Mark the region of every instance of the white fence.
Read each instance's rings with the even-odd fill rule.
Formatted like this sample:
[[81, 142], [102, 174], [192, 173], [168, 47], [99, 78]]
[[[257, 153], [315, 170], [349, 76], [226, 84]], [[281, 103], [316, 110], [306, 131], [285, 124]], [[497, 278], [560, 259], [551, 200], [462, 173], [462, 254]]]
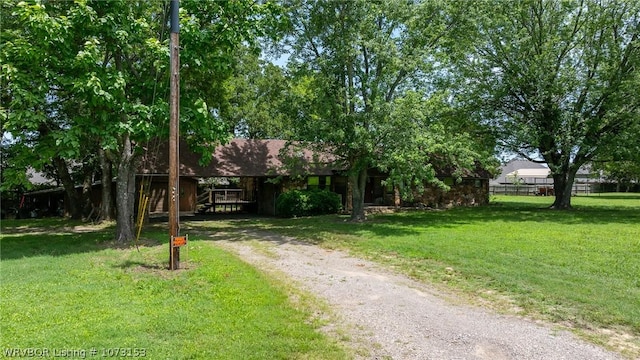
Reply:
[[[497, 184], [488, 186], [490, 194], [515, 195], [553, 195], [553, 184], [522, 185], [508, 184]], [[592, 183], [574, 183], [572, 190], [572, 195], [587, 194], [596, 192], [598, 184]]]

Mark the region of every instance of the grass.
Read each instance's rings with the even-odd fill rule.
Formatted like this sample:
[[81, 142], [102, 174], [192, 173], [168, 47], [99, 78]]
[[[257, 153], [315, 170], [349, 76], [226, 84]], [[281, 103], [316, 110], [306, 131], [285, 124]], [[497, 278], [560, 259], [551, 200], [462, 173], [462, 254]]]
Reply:
[[490, 206], [439, 211], [421, 211], [371, 216], [370, 220], [359, 224], [349, 223], [343, 215], [293, 219], [259, 219], [182, 224], [195, 234], [183, 252], [186, 269], [175, 272], [165, 271], [168, 249], [164, 233], [147, 230], [139, 252], [134, 248], [117, 248], [110, 241], [114, 229], [53, 220], [3, 221], [0, 254], [0, 344], [1, 348], [98, 349], [144, 349], [147, 359], [219, 359], [236, 358], [259, 359], [330, 359], [350, 357], [337, 342], [318, 332], [323, 323], [312, 315], [318, 304], [310, 304], [279, 277], [259, 272], [204, 239], [216, 239], [209, 234], [253, 227], [290, 235], [327, 247], [346, 249], [357, 255], [370, 258], [409, 275], [458, 292], [502, 310], [554, 321], [574, 328], [634, 358], [640, 357], [640, 194], [617, 194], [574, 197], [574, 211], [554, 211], [546, 209], [552, 198], [495, 196]]
[[319, 332], [320, 320], [314, 320], [311, 305], [300, 301], [293, 303], [287, 285], [260, 272], [206, 241], [194, 237], [182, 252], [184, 269], [173, 272], [167, 271], [168, 247], [162, 233], [145, 232], [144, 246], [119, 248], [110, 242], [113, 232], [112, 227], [93, 227], [75, 223], [62, 223], [58, 220], [2, 221], [1, 250], [0, 343], [3, 353], [9, 349], [49, 348], [50, 354], [61, 349], [89, 351], [96, 348], [97, 356], [112, 355], [115, 348], [124, 349], [126, 356], [144, 355], [148, 359], [323, 359], [348, 358], [347, 354], [338, 343]]
[[309, 218], [252, 220], [240, 226], [254, 226], [307, 240], [327, 247], [347, 249], [354, 253], [388, 265], [415, 277], [459, 290], [476, 298], [483, 298], [503, 309], [525, 315], [539, 317], [576, 328], [593, 335], [607, 333], [623, 334], [628, 341], [617, 347], [631, 356], [640, 356], [640, 194], [605, 194], [572, 198], [574, 209], [569, 211], [556, 211], [547, 209], [554, 199], [546, 197], [520, 197], [496, 196], [490, 206], [478, 208], [457, 208], [444, 211], [408, 212], [373, 216], [366, 222], [359, 224], [347, 222], [345, 217], [331, 216]]

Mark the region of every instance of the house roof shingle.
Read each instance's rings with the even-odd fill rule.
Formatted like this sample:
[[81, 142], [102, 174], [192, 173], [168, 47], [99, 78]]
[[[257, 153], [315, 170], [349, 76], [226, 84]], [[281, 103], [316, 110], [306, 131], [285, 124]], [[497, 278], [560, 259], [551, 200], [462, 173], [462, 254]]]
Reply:
[[[312, 152], [308, 149], [296, 150], [287, 146], [287, 140], [232, 139], [228, 144], [217, 147], [209, 164], [204, 166], [200, 164], [201, 155], [191, 149], [184, 140], [180, 143], [180, 175], [184, 176], [205, 177], [254, 177], [288, 175], [292, 173], [291, 167], [284, 166], [292, 160], [296, 165], [295, 170], [305, 174], [320, 175], [331, 175], [336, 168], [328, 156]], [[139, 174], [168, 174], [168, 143], [163, 143], [156, 152], [147, 151], [139, 168]]]

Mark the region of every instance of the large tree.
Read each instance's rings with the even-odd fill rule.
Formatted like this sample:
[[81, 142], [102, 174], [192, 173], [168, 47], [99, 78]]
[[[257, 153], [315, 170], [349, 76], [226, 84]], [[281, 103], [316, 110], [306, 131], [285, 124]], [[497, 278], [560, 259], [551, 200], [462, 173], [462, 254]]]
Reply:
[[282, 68], [266, 60], [261, 58], [261, 54], [244, 47], [237, 52], [238, 63], [235, 74], [225, 82], [224, 87], [228, 97], [228, 106], [224, 107], [222, 114], [224, 118], [229, 120], [234, 129], [235, 136], [240, 137], [258, 139], [284, 139], [290, 136], [291, 123], [288, 110], [291, 106], [287, 101], [287, 94], [289, 90], [289, 80]]
[[[12, 147], [11, 167], [24, 169], [30, 167], [41, 170], [48, 166], [54, 168], [54, 174], [64, 186], [69, 202], [70, 215], [74, 218], [80, 218], [82, 209], [80, 198], [75, 190], [75, 183], [70, 171], [72, 158], [76, 158], [78, 163], [90, 155], [90, 142], [81, 147], [78, 141], [69, 141], [67, 134], [72, 132], [74, 119], [81, 110], [80, 104], [70, 97], [69, 88], [80, 73], [76, 56], [84, 47], [84, 43], [68, 31], [69, 24], [79, 20], [79, 16], [63, 19], [49, 16], [45, 11], [45, 6], [39, 3], [22, 3], [8, 2], [3, 4], [3, 19], [2, 38], [0, 55], [2, 59], [2, 92], [3, 106], [2, 110], [3, 132], [10, 132], [8, 146]], [[51, 5], [51, 13], [58, 13], [71, 4], [62, 2]], [[47, 39], [39, 42], [35, 39]]]
[[516, 153], [531, 160], [545, 162], [549, 165], [554, 181], [555, 199], [552, 208], [563, 209], [571, 207], [571, 190], [578, 168], [596, 158], [610, 158], [607, 154], [623, 144], [625, 139], [638, 136], [629, 132], [638, 128], [640, 99], [636, 91], [640, 85], [640, 9], [639, 2], [588, 0], [568, 1], [527, 0], [511, 3], [507, 6], [498, 6], [494, 1], [487, 1], [479, 10], [477, 40], [474, 54], [468, 56], [466, 66], [467, 86], [473, 90], [478, 108], [483, 110], [482, 117], [494, 126], [504, 150]]
[[474, 167], [474, 160], [482, 158], [474, 149], [474, 143], [464, 131], [449, 131], [451, 94], [441, 88], [439, 81], [449, 77], [446, 66], [449, 53], [464, 46], [467, 6], [454, 2], [414, 1], [301, 1], [289, 2], [291, 30], [283, 49], [290, 50], [289, 71], [297, 80], [289, 95], [298, 140], [308, 140], [310, 145], [317, 144], [323, 150], [330, 150], [346, 168], [352, 193], [352, 220], [362, 220], [364, 216], [364, 195], [369, 168], [378, 168], [391, 174], [389, 181], [410, 193], [409, 188], [431, 182], [447, 187], [436, 179], [432, 164], [435, 156], [447, 159], [451, 169]]
[[[32, 149], [40, 146], [48, 151], [33, 153], [42, 162], [60, 157], [64, 162], [77, 161], [89, 144], [96, 144], [104, 173], [108, 174], [112, 164], [116, 179], [117, 239], [122, 242], [133, 239], [134, 188], [137, 159], [150, 140], [168, 134], [168, 1], [159, 2], [115, 0], [104, 1], [51, 2], [47, 1], [23, 2], [12, 1], [7, 22], [3, 18], [2, 71], [3, 84], [2, 97], [8, 104], [3, 110], [3, 130], [12, 133], [17, 142], [27, 138], [34, 139]], [[262, 32], [259, 24], [272, 19], [273, 5], [244, 0], [232, 2], [204, 1], [181, 1], [181, 128], [184, 137], [205, 154], [211, 154], [213, 147], [228, 135], [228, 127], [216, 111], [224, 100], [221, 84], [232, 73], [235, 48], [240, 45], [256, 46], [256, 36]]]

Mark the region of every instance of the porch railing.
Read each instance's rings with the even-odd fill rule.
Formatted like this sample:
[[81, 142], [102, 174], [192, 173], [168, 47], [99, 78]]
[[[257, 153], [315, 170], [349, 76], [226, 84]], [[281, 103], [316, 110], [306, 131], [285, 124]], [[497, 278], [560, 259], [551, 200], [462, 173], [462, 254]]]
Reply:
[[208, 189], [197, 197], [197, 208], [200, 213], [223, 211], [224, 212], [246, 210], [247, 206], [255, 203], [255, 199], [253, 199], [253, 194], [248, 192], [243, 189]]

